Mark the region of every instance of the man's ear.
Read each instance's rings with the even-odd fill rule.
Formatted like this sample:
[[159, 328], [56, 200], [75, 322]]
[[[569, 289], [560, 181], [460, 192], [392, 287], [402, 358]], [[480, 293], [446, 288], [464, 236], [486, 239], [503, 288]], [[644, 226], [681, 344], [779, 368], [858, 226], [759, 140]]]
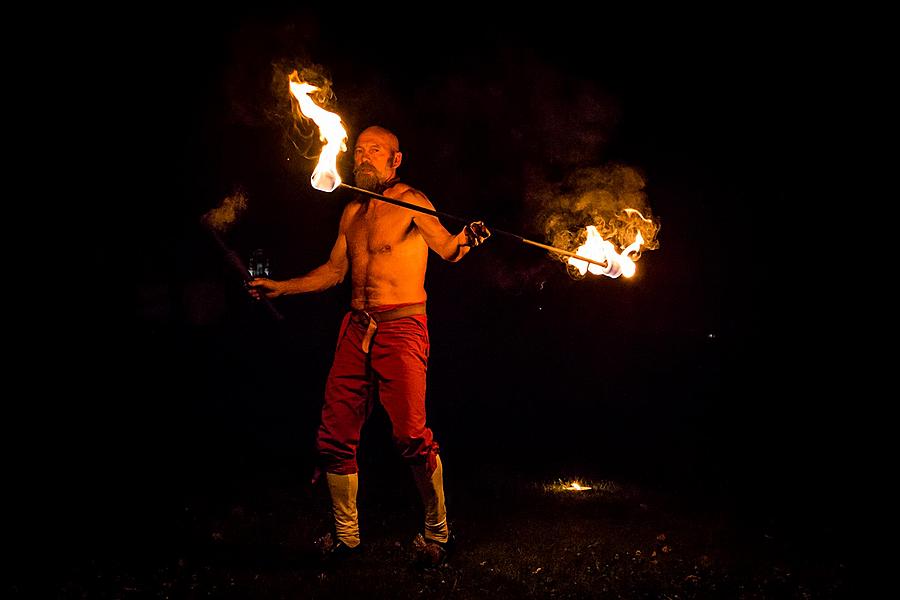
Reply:
[[402, 161], [402, 152], [398, 151], [397, 150], [394, 154], [392, 163], [391, 168], [395, 169], [400, 166], [400, 165]]

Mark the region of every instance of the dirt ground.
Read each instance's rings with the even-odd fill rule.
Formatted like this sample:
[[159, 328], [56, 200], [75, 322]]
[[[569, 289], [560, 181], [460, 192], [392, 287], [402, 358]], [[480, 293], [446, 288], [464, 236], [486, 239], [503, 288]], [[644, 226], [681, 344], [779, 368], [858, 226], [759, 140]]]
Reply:
[[581, 476], [581, 491], [565, 490], [575, 474], [513, 473], [508, 468], [487, 465], [446, 477], [448, 508], [459, 548], [447, 565], [424, 572], [412, 567], [412, 541], [421, 518], [413, 485], [401, 465], [393, 463], [369, 468], [361, 481], [359, 501], [365, 553], [338, 566], [320, 563], [311, 542], [328, 527], [328, 504], [323, 484], [312, 486], [294, 471], [244, 466], [214, 485], [202, 477], [178, 490], [148, 495], [145, 502], [87, 507], [80, 525], [57, 531], [59, 538], [44, 554], [24, 552], [8, 591], [14, 596], [74, 598], [197, 598], [201, 597], [262, 598], [835, 598], [849, 596], [846, 539], [836, 523], [822, 521], [799, 505], [763, 503], [760, 498], [737, 498], [707, 486], [639, 483], [587, 473]]

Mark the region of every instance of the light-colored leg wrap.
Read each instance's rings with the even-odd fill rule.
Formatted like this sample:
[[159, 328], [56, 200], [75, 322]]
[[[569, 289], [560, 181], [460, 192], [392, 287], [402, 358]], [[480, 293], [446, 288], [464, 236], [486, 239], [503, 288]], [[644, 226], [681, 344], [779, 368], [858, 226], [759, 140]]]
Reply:
[[356, 501], [358, 486], [358, 474], [343, 475], [327, 473], [327, 480], [332, 502], [337, 538], [347, 546], [351, 548], [356, 547], [360, 542], [357, 505]]
[[436, 467], [431, 477], [427, 477], [427, 467], [423, 465], [417, 465], [412, 468], [415, 481], [423, 502], [425, 513], [425, 538], [443, 543], [448, 541], [449, 536], [443, 487], [442, 468], [440, 456], [436, 456]]

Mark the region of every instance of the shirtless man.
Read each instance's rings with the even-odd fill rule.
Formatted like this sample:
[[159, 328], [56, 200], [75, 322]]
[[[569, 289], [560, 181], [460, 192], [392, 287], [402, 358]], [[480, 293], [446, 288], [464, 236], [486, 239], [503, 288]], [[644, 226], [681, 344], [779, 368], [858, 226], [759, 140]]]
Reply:
[[[451, 537], [447, 522], [438, 445], [425, 421], [425, 382], [429, 350], [424, 283], [429, 247], [447, 261], [456, 262], [491, 235], [482, 222], [474, 222], [455, 235], [447, 231], [437, 218], [366, 196], [351, 201], [342, 212], [337, 240], [326, 263], [303, 276], [281, 281], [259, 278], [250, 281], [250, 294], [258, 298], [322, 291], [341, 283], [350, 269], [352, 287], [351, 311], [344, 317], [333, 364], [327, 382], [317, 445], [327, 478], [334, 513], [336, 540], [326, 540], [324, 549], [332, 556], [352, 554], [360, 545], [356, 497], [358, 478], [356, 455], [362, 426], [371, 409], [370, 396], [376, 392], [392, 423], [394, 444], [410, 465], [425, 507], [424, 533], [417, 541], [421, 561], [434, 565], [444, 562]], [[359, 134], [354, 153], [354, 173], [356, 186], [432, 210], [433, 206], [425, 195], [396, 179], [402, 157], [396, 135], [376, 125]]]

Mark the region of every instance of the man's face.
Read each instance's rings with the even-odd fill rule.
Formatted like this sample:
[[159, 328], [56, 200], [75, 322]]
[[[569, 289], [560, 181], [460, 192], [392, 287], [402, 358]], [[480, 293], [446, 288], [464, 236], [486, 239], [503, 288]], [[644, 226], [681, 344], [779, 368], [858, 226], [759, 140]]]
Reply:
[[354, 154], [354, 177], [357, 186], [375, 192], [379, 185], [392, 178], [395, 173], [395, 151], [391, 140], [388, 136], [375, 132], [364, 132], [358, 138]]

